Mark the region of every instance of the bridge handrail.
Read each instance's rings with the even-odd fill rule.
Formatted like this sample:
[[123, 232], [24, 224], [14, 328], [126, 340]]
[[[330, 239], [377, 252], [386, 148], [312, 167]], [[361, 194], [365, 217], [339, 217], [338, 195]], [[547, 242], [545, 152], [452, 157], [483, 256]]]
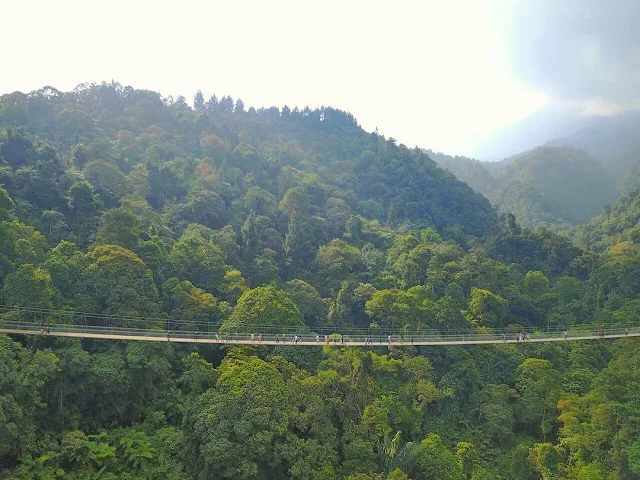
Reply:
[[[276, 342], [285, 344], [306, 343], [325, 344], [324, 336], [313, 333], [289, 334], [285, 335], [273, 334], [258, 335], [253, 332], [241, 332], [227, 333], [191, 331], [167, 331], [160, 329], [144, 329], [113, 326], [75, 325], [67, 324], [50, 324], [46, 326], [32, 322], [19, 322], [9, 321], [0, 324], [0, 330], [26, 333], [57, 334], [71, 333], [93, 335], [112, 335], [126, 337], [138, 337], [217, 341], [221, 343], [228, 342], [254, 343], [267, 342]], [[460, 335], [434, 335], [428, 334], [404, 336], [391, 336], [391, 342], [388, 337], [366, 335], [343, 335], [331, 338], [331, 344], [403, 345], [426, 343], [448, 343], [455, 342], [474, 343], [488, 341], [500, 342], [527, 341], [518, 339], [516, 335], [476, 333]], [[567, 331], [566, 335], [562, 332], [540, 332], [526, 336], [529, 340], [589, 338], [633, 335], [640, 335], [640, 326], [631, 328], [609, 328], [601, 334], [593, 329]]]
[[[442, 331], [430, 328], [423, 328], [414, 330], [393, 328], [344, 328], [338, 331], [330, 327], [320, 327], [254, 326], [254, 331], [249, 333], [268, 335], [284, 334], [289, 335], [342, 335], [354, 337], [378, 337], [398, 339], [402, 336], [409, 338], [413, 336], [451, 338], [457, 336], [463, 338], [482, 335], [486, 338], [493, 336], [515, 336], [519, 332], [525, 332], [529, 337], [541, 335], [561, 335], [567, 330], [571, 336], [573, 331], [582, 331], [604, 329], [607, 333], [613, 328], [619, 329], [636, 328], [639, 324], [617, 324], [613, 325], [591, 324], [580, 324], [571, 326], [555, 326], [542, 330], [538, 327], [527, 327], [516, 325], [510, 325], [501, 329], [489, 329], [482, 327], [471, 329]], [[47, 322], [53, 325], [74, 325], [83, 327], [122, 328], [129, 332], [136, 330], [141, 332], [152, 331], [154, 326], [158, 331], [171, 330], [177, 336], [181, 332], [201, 332], [208, 335], [223, 334], [218, 331], [220, 325], [204, 322], [183, 321], [161, 317], [132, 317], [27, 307], [0, 305], [0, 325], [3, 321], [2, 317], [11, 312], [26, 314], [31, 319], [29, 323], [38, 324]], [[73, 323], [62, 322], [58, 323], [57, 319], [70, 319]], [[125, 326], [112, 324], [126, 322]]]

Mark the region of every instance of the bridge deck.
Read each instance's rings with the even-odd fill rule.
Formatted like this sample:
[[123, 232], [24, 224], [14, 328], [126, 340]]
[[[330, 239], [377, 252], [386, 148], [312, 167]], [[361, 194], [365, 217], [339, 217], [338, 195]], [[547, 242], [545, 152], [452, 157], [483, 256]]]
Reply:
[[[277, 341], [273, 334], [262, 340], [251, 340], [250, 335], [244, 334], [229, 339], [215, 338], [214, 334], [197, 335], [193, 332], [173, 332], [168, 340], [165, 332], [154, 330], [142, 331], [138, 329], [102, 328], [98, 331], [84, 331], [82, 326], [55, 326], [49, 333], [41, 331], [39, 327], [31, 328], [0, 328], [0, 333], [10, 334], [102, 339], [111, 340], [147, 341], [185, 343], [251, 345], [263, 345], [328, 346], [340, 347], [405, 346], [467, 345], [490, 344], [556, 342], [613, 339], [631, 337], [640, 337], [640, 331], [636, 329], [632, 331], [613, 331], [602, 336], [598, 336], [592, 332], [578, 331], [570, 331], [566, 339], [563, 334], [529, 334], [529, 338], [525, 341], [519, 341], [515, 338], [502, 338], [498, 336], [489, 334], [475, 334], [435, 337], [420, 337], [399, 339], [379, 341], [378, 338], [365, 342], [363, 337], [346, 338], [344, 343], [335, 338], [326, 344], [322, 338], [317, 342], [313, 336], [303, 337], [296, 342], [288, 335], [285, 341], [281, 338]], [[64, 331], [56, 330], [60, 327], [64, 327]]]

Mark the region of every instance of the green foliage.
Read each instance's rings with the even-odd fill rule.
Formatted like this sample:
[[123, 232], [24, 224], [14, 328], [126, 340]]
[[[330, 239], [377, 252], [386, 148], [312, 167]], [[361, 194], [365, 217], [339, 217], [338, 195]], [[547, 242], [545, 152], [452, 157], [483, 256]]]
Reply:
[[440, 165], [449, 170], [459, 179], [464, 181], [491, 200], [501, 210], [515, 214], [523, 224], [531, 227], [544, 226], [549, 228], [560, 229], [586, 222], [602, 211], [603, 207], [612, 203], [617, 197], [615, 178], [598, 162], [589, 156], [585, 151], [567, 147], [543, 146], [520, 154], [497, 163], [484, 163], [463, 157], [450, 157], [446, 155], [429, 153]]
[[13, 306], [41, 308], [45, 309], [49, 309], [53, 307], [53, 300], [56, 293], [51, 285], [51, 277], [48, 271], [29, 264], [23, 264], [14, 272], [8, 275], [5, 280], [2, 292], [2, 296], [6, 304]]
[[101, 245], [93, 249], [89, 254], [92, 263], [88, 266], [89, 283], [93, 296], [106, 311], [114, 315], [135, 316], [151, 316], [159, 314], [158, 293], [151, 272], [146, 266], [143, 261], [132, 252], [116, 245]]
[[[50, 88], [0, 96], [0, 276], [2, 303], [126, 317], [110, 324], [127, 326], [251, 333], [266, 325], [275, 332], [374, 328], [373, 340], [392, 329], [408, 338], [418, 332], [559, 327], [636, 322], [640, 311], [640, 253], [637, 234], [638, 194], [633, 192], [587, 226], [560, 236], [547, 229], [529, 230], [518, 225], [578, 221], [604, 199], [593, 194], [582, 209], [584, 181], [604, 182], [595, 168], [575, 171], [579, 153], [562, 150], [533, 152], [512, 168], [505, 165], [499, 187], [472, 161], [462, 168], [478, 178], [477, 188], [501, 189], [506, 209], [523, 213], [524, 218], [506, 215], [501, 223], [487, 201], [435, 165], [424, 153], [362, 130], [352, 115], [333, 109], [246, 109], [240, 100], [196, 97], [193, 110], [181, 99], [163, 99], [157, 93], [104, 83], [63, 93]], [[203, 478], [345, 479], [634, 478], [639, 475], [639, 351], [634, 340], [432, 348], [398, 344], [387, 350], [374, 344], [362, 349], [284, 345], [238, 348], [170, 343], [103, 342], [46, 336], [19, 337], [21, 344], [0, 336], [0, 478], [172, 479]], [[70, 316], [42, 315], [42, 322], [72, 321]], [[2, 313], [0, 324], [18, 316]]]
[[503, 298], [487, 290], [476, 288], [472, 288], [471, 293], [471, 297], [469, 301], [469, 309], [480, 325], [486, 326], [494, 328], [504, 326], [507, 315], [507, 301]]
[[317, 290], [310, 284], [302, 280], [295, 279], [287, 282], [283, 285], [284, 290], [290, 295], [292, 300], [296, 305], [302, 314], [304, 319], [305, 324], [311, 327], [316, 326], [321, 326], [326, 320], [328, 305], [328, 301], [320, 296]]
[[272, 286], [257, 287], [244, 293], [240, 298], [231, 315], [224, 322], [221, 327], [221, 331], [234, 332], [241, 332], [256, 331], [256, 327], [299, 327], [304, 330], [303, 315], [287, 293]]
[[275, 367], [255, 357], [228, 359], [220, 367], [215, 389], [209, 391], [198, 398], [188, 415], [187, 439], [191, 453], [188, 465], [197, 477], [238, 478], [254, 478], [269, 467], [269, 463], [274, 462], [268, 456], [272, 443], [286, 434], [289, 410], [285, 383]]
[[222, 293], [222, 284], [228, 268], [225, 264], [225, 255], [219, 246], [215, 244], [212, 238], [213, 231], [203, 226], [196, 224], [191, 224], [185, 231], [179, 241], [174, 244], [168, 255], [168, 259], [171, 270], [178, 278], [188, 279], [200, 288], [216, 294]]

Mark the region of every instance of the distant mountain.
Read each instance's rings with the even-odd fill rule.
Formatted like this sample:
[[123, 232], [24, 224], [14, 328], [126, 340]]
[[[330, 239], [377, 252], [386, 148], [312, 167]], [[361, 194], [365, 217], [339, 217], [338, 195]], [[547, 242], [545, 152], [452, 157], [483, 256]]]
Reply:
[[617, 180], [621, 189], [639, 187], [638, 181], [640, 177], [640, 114], [629, 114], [616, 117], [600, 119], [597, 123], [578, 130], [572, 134], [546, 142], [545, 146], [566, 146], [583, 149], [593, 158], [602, 164]]
[[551, 139], [567, 137], [579, 130], [588, 127], [598, 122], [592, 117], [585, 117], [577, 115], [566, 110], [548, 106], [514, 123], [497, 130], [491, 134], [482, 137], [474, 144], [469, 146], [468, 150], [472, 152], [474, 157], [482, 161], [495, 162], [542, 145]]
[[617, 197], [614, 177], [608, 174], [604, 167], [588, 155], [585, 151], [568, 147], [540, 147], [498, 162], [483, 162], [465, 157], [452, 157], [441, 153], [427, 152], [435, 161], [482, 194], [503, 211], [513, 213], [522, 224], [533, 227], [540, 226], [561, 229], [586, 222], [602, 211], [603, 206], [614, 202]]
[[494, 188], [498, 186], [498, 182], [491, 174], [489, 170], [489, 162], [482, 162], [468, 157], [460, 156], [451, 156], [438, 152], [434, 152], [431, 150], [425, 150], [426, 153], [442, 167], [448, 170], [452, 173], [460, 180], [466, 183], [478, 192], [485, 195]]
[[617, 197], [614, 180], [601, 165], [582, 150], [566, 147], [539, 147], [506, 160], [503, 167], [496, 175], [501, 185], [488, 195], [491, 201], [502, 209], [514, 213], [521, 222], [532, 225], [556, 225], [584, 223], [602, 211], [603, 206], [614, 202]]

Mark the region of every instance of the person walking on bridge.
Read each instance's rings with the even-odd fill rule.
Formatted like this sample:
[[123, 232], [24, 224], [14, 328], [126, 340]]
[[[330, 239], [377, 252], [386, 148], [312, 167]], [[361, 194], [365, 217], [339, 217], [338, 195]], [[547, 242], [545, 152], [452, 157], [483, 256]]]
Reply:
[[170, 341], [170, 332], [171, 331], [167, 330], [167, 341]]

